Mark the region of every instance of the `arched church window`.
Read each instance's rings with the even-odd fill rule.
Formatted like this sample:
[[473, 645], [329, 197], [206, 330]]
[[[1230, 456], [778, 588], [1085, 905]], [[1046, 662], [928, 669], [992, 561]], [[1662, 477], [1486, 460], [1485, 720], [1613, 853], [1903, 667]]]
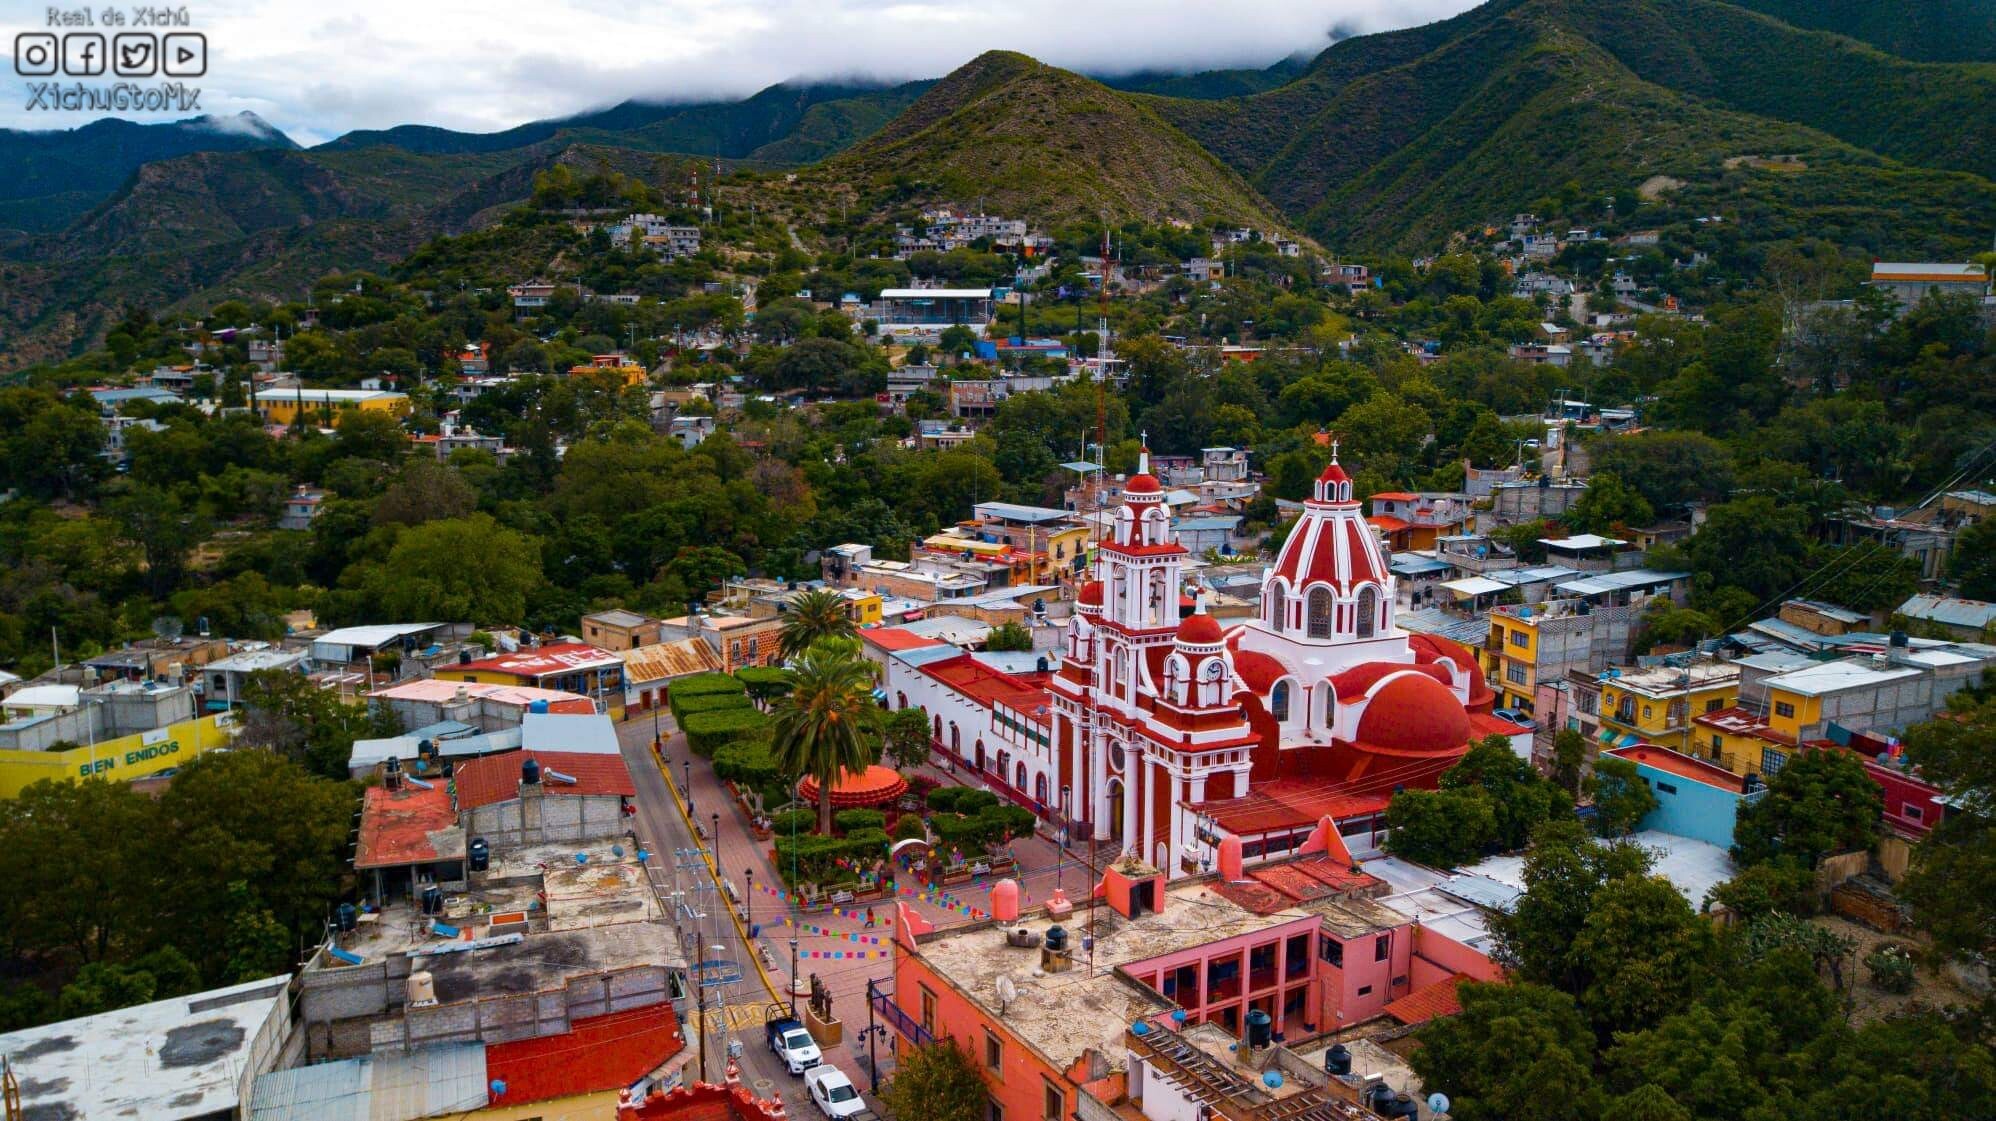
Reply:
[[1320, 587], [1309, 592], [1306, 602], [1307, 606], [1307, 633], [1309, 638], [1329, 638], [1332, 632], [1333, 598], [1331, 593], [1328, 589]]
[[1291, 694], [1291, 683], [1285, 680], [1277, 683], [1270, 694], [1270, 713], [1277, 722], [1286, 722], [1290, 717]]
[[1378, 595], [1374, 588], [1366, 587], [1358, 592], [1357, 603], [1356, 634], [1358, 638], [1368, 638], [1374, 636], [1378, 611]]
[[1268, 593], [1268, 622], [1278, 633], [1284, 629], [1286, 621], [1287, 607], [1285, 591], [1279, 583], [1270, 587]]

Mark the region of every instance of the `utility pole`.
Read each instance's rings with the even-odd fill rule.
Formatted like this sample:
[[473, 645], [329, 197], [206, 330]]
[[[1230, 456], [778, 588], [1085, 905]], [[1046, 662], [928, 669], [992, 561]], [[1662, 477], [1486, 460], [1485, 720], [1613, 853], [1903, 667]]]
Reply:
[[704, 955], [705, 933], [696, 927], [695, 944], [696, 945], [694, 966], [696, 1019], [699, 1025], [698, 1051], [699, 1081], [707, 1081], [707, 1039], [709, 1034], [704, 993], [704, 970], [701, 963], [705, 960]]

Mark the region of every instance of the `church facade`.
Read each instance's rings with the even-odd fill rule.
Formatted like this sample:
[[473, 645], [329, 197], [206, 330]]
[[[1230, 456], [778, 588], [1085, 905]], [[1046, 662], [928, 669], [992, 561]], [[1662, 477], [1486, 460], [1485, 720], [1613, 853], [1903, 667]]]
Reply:
[[[1489, 715], [1495, 701], [1470, 650], [1452, 642], [1400, 629], [1395, 622], [1395, 590], [1384, 547], [1363, 514], [1335, 452], [1295, 526], [1262, 579], [1258, 613], [1227, 627], [1197, 609], [1160, 486], [1144, 461], [1126, 485], [1111, 537], [1100, 544], [1091, 579], [1082, 586], [1057, 661], [1033, 682], [1014, 677], [1004, 684], [1004, 727], [1028, 726], [1027, 750], [995, 757], [1001, 788], [1066, 828], [1072, 841], [1113, 845], [1177, 876], [1210, 869], [1221, 838], [1239, 836], [1250, 861], [1287, 854], [1327, 815], [1353, 834], [1375, 829], [1395, 788], [1431, 788], [1474, 740], [1493, 734], [1520, 738], [1525, 730]], [[938, 714], [937, 741], [973, 769], [989, 770], [982, 728], [973, 754], [956, 719], [946, 737]], [[958, 671], [933, 662], [899, 671], [935, 679]], [[935, 703], [934, 688], [921, 688], [922, 702]]]

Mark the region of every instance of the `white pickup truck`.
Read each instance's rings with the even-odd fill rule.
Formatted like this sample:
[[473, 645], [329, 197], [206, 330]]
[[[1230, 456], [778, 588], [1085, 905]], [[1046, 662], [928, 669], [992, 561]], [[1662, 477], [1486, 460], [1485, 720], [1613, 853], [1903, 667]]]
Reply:
[[785, 1017], [766, 1021], [766, 1033], [769, 1047], [786, 1065], [790, 1074], [800, 1075], [822, 1063], [821, 1051], [802, 1023], [797, 1019]]
[[867, 1107], [860, 1093], [851, 1081], [842, 1071], [828, 1064], [822, 1064], [810, 1070], [803, 1075], [811, 1100], [822, 1114], [831, 1121], [877, 1121], [876, 1117]]

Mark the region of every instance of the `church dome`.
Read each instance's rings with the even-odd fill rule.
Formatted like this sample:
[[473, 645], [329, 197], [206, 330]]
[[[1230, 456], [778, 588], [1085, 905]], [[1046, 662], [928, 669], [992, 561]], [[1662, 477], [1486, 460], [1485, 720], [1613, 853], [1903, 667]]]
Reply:
[[1202, 613], [1196, 613], [1186, 618], [1179, 627], [1176, 633], [1176, 638], [1179, 643], [1193, 645], [1214, 645], [1223, 641], [1223, 630], [1212, 616]]
[[1089, 580], [1082, 584], [1077, 596], [1077, 603], [1084, 606], [1102, 606], [1104, 599], [1103, 583], [1099, 580]]
[[1391, 676], [1370, 695], [1357, 728], [1357, 740], [1374, 747], [1403, 753], [1439, 753], [1461, 749], [1471, 737], [1471, 724], [1461, 703], [1448, 688], [1427, 673], [1409, 672]]
[[1155, 477], [1147, 473], [1141, 473], [1130, 477], [1124, 489], [1126, 494], [1155, 494], [1161, 492], [1161, 485]]

